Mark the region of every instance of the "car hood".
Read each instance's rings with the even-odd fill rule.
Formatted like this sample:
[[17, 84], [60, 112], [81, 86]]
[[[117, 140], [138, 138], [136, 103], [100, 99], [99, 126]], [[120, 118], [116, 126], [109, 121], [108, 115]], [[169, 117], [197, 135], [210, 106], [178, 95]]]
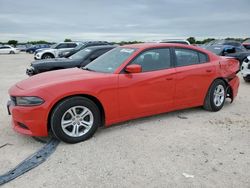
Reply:
[[110, 74], [104, 73], [95, 72], [91, 71], [83, 70], [79, 68], [72, 68], [70, 69], [65, 69], [47, 72], [38, 74], [28, 78], [16, 84], [17, 87], [23, 90], [37, 89], [38, 88], [40, 89], [53, 86], [64, 84], [70, 84], [75, 81], [80, 81], [82, 82], [91, 80], [96, 79], [101, 79], [110, 76]]
[[31, 66], [35, 66], [48, 63], [50, 64], [53, 63], [57, 63], [68, 62], [72, 62], [76, 61], [68, 58], [56, 58], [52, 59], [54, 58], [50, 59], [38, 60], [32, 62], [31, 65]]

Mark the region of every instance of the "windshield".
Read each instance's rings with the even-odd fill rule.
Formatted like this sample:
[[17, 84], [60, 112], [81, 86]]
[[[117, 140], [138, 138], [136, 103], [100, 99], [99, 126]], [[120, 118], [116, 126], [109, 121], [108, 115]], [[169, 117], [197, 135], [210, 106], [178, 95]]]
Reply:
[[81, 50], [78, 52], [70, 56], [69, 59], [82, 59], [86, 57], [86, 56], [90, 54], [91, 50], [91, 49], [86, 48], [86, 49]]
[[118, 47], [106, 53], [90, 63], [84, 68], [94, 71], [99, 72], [112, 73], [126, 60], [137, 50], [133, 48], [124, 48]]
[[248, 40], [243, 41], [243, 43], [250, 43], [250, 39], [246, 39]]
[[207, 46], [204, 48], [218, 55], [220, 55], [221, 54], [223, 50], [223, 46], [215, 45], [211, 45], [213, 46]]

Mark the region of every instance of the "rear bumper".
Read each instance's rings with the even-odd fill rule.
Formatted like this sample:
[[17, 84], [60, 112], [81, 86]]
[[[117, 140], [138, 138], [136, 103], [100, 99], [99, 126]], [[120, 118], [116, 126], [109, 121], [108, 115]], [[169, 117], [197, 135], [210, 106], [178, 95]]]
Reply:
[[232, 98], [232, 102], [234, 100], [238, 93], [239, 85], [240, 84], [239, 77], [237, 76], [235, 77], [231, 80], [230, 79], [229, 84], [231, 88], [232, 92], [232, 97], [231, 95]]

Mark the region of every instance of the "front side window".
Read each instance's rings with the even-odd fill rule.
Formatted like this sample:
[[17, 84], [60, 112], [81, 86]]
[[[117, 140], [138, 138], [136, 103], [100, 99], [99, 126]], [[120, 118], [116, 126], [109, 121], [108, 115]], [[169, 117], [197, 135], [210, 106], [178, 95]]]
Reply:
[[62, 43], [60, 44], [55, 48], [58, 49], [67, 48], [67, 44], [66, 43]]
[[146, 51], [142, 53], [134, 59], [132, 63], [130, 64], [136, 64], [141, 65], [142, 69], [142, 72], [145, 72], [159, 70], [166, 69], [171, 67], [171, 62], [170, 49], [168, 48], [164, 48], [160, 49], [153, 49]]
[[244, 45], [245, 48], [249, 50], [250, 50], [250, 45]]
[[74, 48], [78, 45], [75, 43], [68, 43], [67, 46], [67, 48]]
[[186, 49], [175, 49], [176, 61], [176, 66], [178, 67], [182, 66], [186, 66], [190, 65], [199, 64], [199, 56], [197, 52], [192, 50]]

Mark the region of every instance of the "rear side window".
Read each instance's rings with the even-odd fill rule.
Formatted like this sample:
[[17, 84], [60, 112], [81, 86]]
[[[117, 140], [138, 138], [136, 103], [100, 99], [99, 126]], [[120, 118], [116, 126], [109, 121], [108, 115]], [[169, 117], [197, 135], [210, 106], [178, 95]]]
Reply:
[[199, 54], [199, 62], [201, 63], [205, 63], [209, 61], [208, 58], [209, 57], [205, 54], [200, 52], [196, 52]]
[[193, 50], [187, 49], [177, 49], [179, 48], [175, 49], [176, 61], [176, 66], [178, 67], [182, 66], [186, 66], [191, 65], [204, 63], [208, 62], [208, 56], [205, 54], [204, 53]]

